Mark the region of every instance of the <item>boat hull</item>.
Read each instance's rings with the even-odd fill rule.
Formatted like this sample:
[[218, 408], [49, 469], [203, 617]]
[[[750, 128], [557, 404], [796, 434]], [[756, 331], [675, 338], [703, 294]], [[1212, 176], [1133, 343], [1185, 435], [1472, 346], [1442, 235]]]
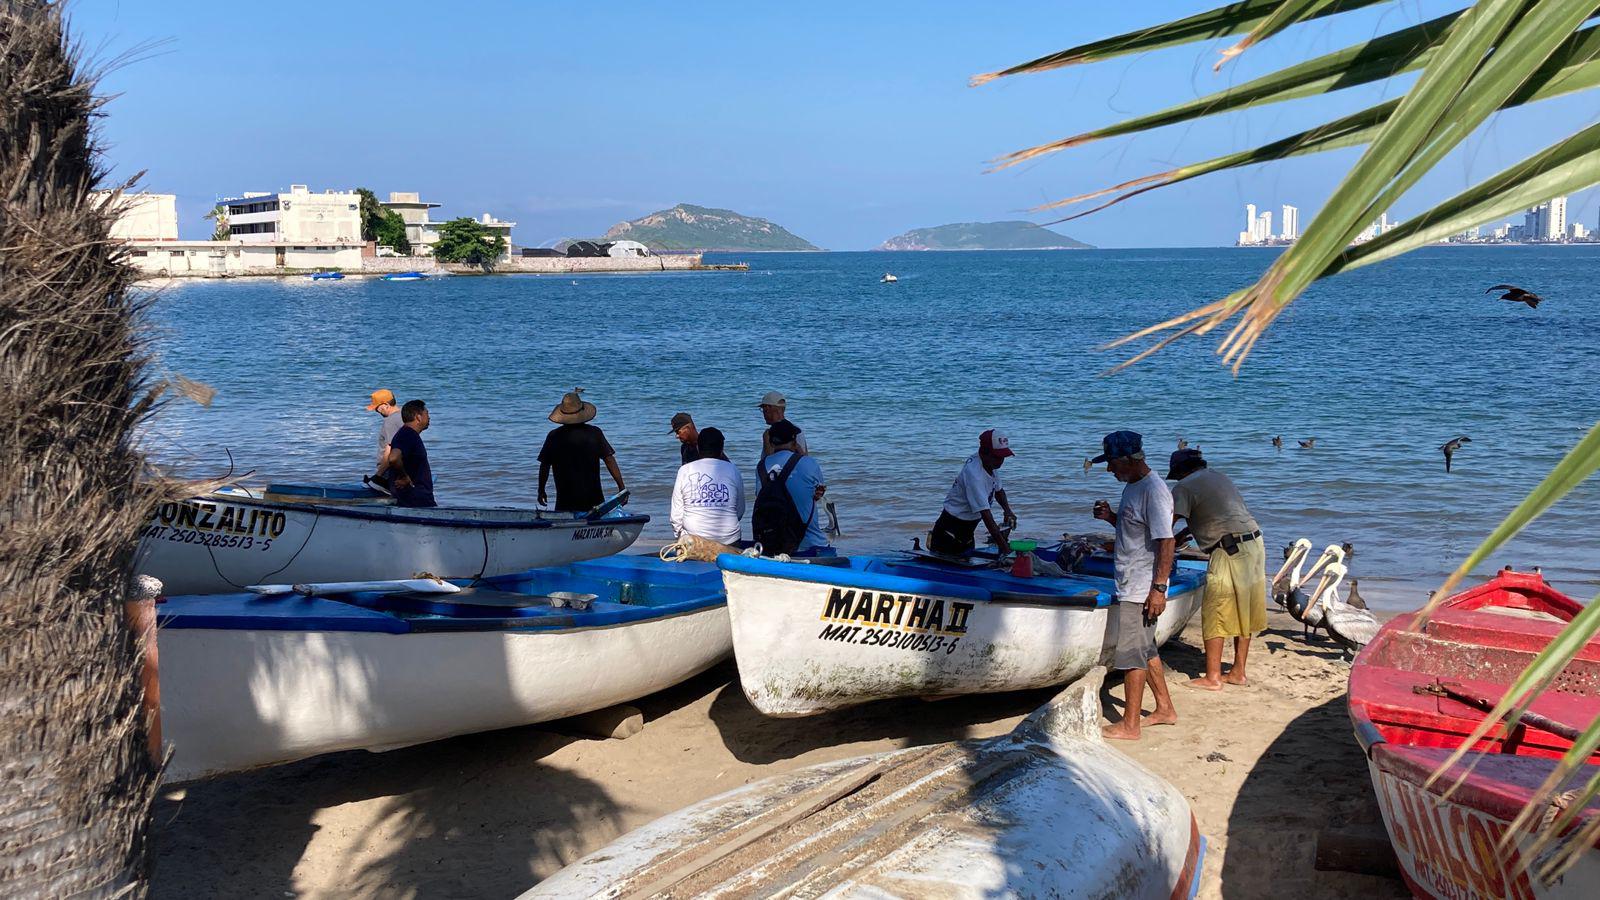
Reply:
[[[976, 599], [969, 594], [939, 594], [934, 588], [896, 594], [892, 586], [874, 595], [873, 607], [882, 599], [893, 603], [889, 616], [857, 616], [865, 592], [831, 583], [733, 571], [723, 570], [741, 684], [748, 699], [761, 713], [776, 717], [806, 716], [879, 699], [1011, 691], [1061, 685], [1112, 659], [1117, 638], [1117, 617], [1112, 607], [1084, 608]], [[1155, 628], [1160, 644], [1182, 630], [1199, 606], [1199, 589], [1174, 593]], [[920, 605], [930, 612], [919, 622], [911, 613]]]
[[[984, 741], [917, 747], [818, 765], [739, 788], [648, 824], [560, 871], [524, 895], [522, 899], [632, 896], [893, 898], [1102, 897], [1161, 900], [1192, 897], [1205, 847], [1183, 794], [1099, 738], [1098, 669], [1010, 734]], [[1047, 733], [1050, 716], [1071, 720], [1067, 733]]]
[[174, 781], [279, 763], [337, 750], [394, 748], [458, 735], [548, 721], [592, 711], [650, 694], [698, 674], [730, 654], [726, 606], [719, 605], [628, 625], [536, 632], [401, 633], [171, 628], [160, 631], [163, 734], [174, 751], [165, 777]]
[[241, 492], [220, 492], [189, 500], [161, 504], [142, 532], [135, 570], [161, 580], [167, 595], [233, 592], [254, 584], [409, 579], [425, 572], [445, 579], [497, 576], [616, 554], [630, 547], [649, 518], [642, 516], [620, 516], [589, 520], [555, 516], [546, 518], [528, 509], [410, 509], [374, 504], [341, 504], [270, 501]]

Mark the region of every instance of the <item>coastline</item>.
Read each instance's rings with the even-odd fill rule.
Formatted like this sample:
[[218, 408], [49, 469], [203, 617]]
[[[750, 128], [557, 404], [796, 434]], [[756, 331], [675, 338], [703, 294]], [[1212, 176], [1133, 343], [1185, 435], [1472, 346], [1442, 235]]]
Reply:
[[[937, 701], [888, 701], [812, 718], [785, 720], [763, 718], [743, 698], [731, 660], [676, 687], [635, 702], [647, 720], [643, 731], [625, 740], [582, 739], [554, 723], [475, 735], [376, 754], [356, 751], [161, 790], [152, 834], [157, 858], [153, 896], [171, 898], [221, 893], [323, 897], [413, 895], [516, 895], [579, 857], [668, 812], [770, 775], [880, 750], [1003, 734], [1056, 692], [1052, 689]], [[1143, 741], [1116, 747], [1177, 786], [1189, 799], [1208, 845], [1199, 898], [1291, 893], [1309, 900], [1374, 900], [1409, 896], [1400, 880], [1313, 869], [1317, 835], [1324, 831], [1369, 833], [1382, 827], [1361, 751], [1352, 736], [1343, 700], [1349, 667], [1331, 645], [1302, 643], [1298, 623], [1271, 606], [1268, 630], [1253, 643], [1250, 686], [1212, 694], [1183, 685], [1202, 663], [1198, 618], [1163, 650], [1181, 722], [1147, 730]], [[1120, 686], [1106, 693], [1120, 705]]]

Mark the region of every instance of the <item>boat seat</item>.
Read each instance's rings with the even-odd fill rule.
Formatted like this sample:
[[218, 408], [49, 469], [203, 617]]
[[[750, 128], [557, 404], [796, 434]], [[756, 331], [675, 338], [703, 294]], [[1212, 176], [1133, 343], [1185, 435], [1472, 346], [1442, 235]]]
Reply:
[[[1362, 683], [1356, 693], [1368, 698], [1367, 707], [1375, 725], [1415, 728], [1463, 737], [1483, 720], [1485, 713], [1477, 707], [1448, 697], [1414, 693], [1414, 686], [1433, 684], [1435, 676], [1404, 669], [1368, 664], [1356, 676]], [[1537, 697], [1529, 711], [1582, 730], [1600, 713], [1600, 696], [1577, 694], [1551, 690]], [[1507, 684], [1455, 676], [1442, 677], [1445, 683], [1497, 703], [1508, 688]], [[1544, 748], [1563, 750], [1571, 745], [1565, 739], [1530, 726], [1527, 742]]]
[[[1553, 617], [1526, 610], [1512, 610], [1488, 608], [1481, 610], [1449, 610], [1434, 617], [1426, 626], [1428, 636], [1458, 643], [1538, 653], [1558, 634], [1565, 623]], [[1600, 661], [1600, 640], [1591, 640], [1576, 654], [1579, 659]]]

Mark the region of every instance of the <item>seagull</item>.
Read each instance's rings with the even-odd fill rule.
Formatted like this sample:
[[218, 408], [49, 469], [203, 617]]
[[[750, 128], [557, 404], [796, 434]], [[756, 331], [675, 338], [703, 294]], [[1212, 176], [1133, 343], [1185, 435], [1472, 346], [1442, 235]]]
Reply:
[[1299, 447], [1303, 449], [1314, 449], [1317, 438], [1314, 437], [1298, 441]]
[[1346, 599], [1346, 603], [1353, 608], [1364, 610], [1368, 609], [1368, 605], [1360, 595], [1358, 589], [1358, 579], [1351, 578], [1349, 585], [1349, 591]]
[[1498, 284], [1488, 289], [1486, 293], [1493, 293], [1497, 291], [1506, 291], [1499, 299], [1515, 303], [1523, 303], [1530, 307], [1536, 309], [1543, 300], [1539, 295], [1509, 284]]
[[1444, 443], [1440, 448], [1444, 455], [1445, 469], [1447, 473], [1451, 472], [1453, 454], [1461, 448], [1464, 443], [1471, 443], [1471, 438], [1463, 435]]
[[1278, 435], [1273, 437], [1271, 442], [1275, 449], [1280, 452], [1283, 447], [1283, 443], [1281, 435]]

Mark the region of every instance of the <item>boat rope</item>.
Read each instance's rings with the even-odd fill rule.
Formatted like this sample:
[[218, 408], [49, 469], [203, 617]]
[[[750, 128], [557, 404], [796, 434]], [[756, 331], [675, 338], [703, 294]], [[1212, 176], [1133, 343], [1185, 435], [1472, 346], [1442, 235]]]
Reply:
[[1569, 808], [1578, 797], [1580, 792], [1574, 789], [1552, 795], [1543, 814], [1539, 830], [1544, 831], [1548, 830], [1558, 817]]
[[[274, 576], [288, 568], [309, 544], [310, 540], [316, 529], [321, 517], [321, 510], [313, 509], [314, 517], [312, 525], [308, 531], [305, 539], [302, 543], [285, 563], [277, 569], [255, 579], [252, 583], [260, 584], [266, 583]], [[208, 544], [205, 548], [216, 573], [223, 581], [238, 590], [243, 591], [248, 590], [248, 586], [235, 582], [223, 573], [216, 559], [214, 549]]]

